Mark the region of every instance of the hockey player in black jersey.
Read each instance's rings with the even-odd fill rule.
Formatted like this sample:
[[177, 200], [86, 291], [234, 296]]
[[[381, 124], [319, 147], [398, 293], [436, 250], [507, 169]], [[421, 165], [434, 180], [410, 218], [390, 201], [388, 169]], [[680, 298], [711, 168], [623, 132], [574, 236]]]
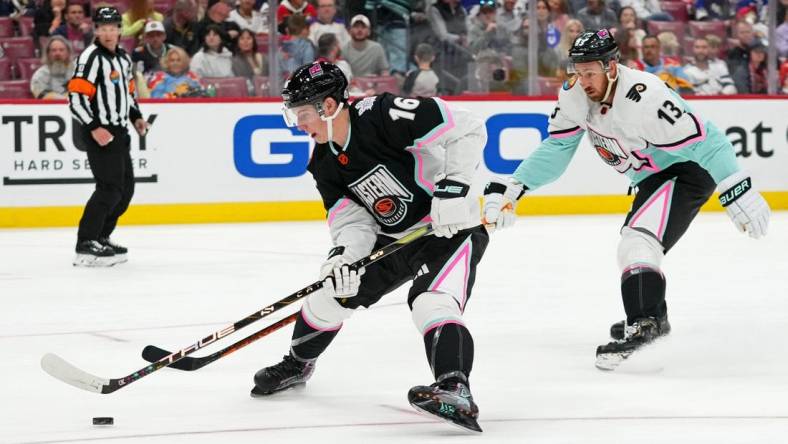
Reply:
[[[314, 372], [316, 359], [327, 348], [356, 307], [370, 307], [386, 294], [410, 281], [408, 302], [415, 325], [423, 335], [427, 358], [436, 381], [430, 385], [412, 387], [408, 393], [409, 402], [418, 410], [429, 413], [471, 431], [482, 432], [477, 421], [478, 409], [468, 388], [474, 353], [473, 340], [462, 316], [473, 287], [476, 267], [488, 243], [488, 233], [480, 223], [478, 197], [468, 193], [487, 139], [483, 122], [466, 111], [432, 98], [409, 99], [385, 94], [348, 102], [347, 81], [339, 68], [327, 62], [316, 62], [301, 67], [292, 74], [283, 91], [285, 118], [317, 142], [308, 167], [323, 201], [334, 246], [319, 273], [325, 281], [324, 289], [306, 298], [295, 324], [290, 350], [281, 362], [256, 372], [252, 396], [268, 395], [306, 382]], [[356, 272], [347, 266], [378, 248], [430, 223], [435, 234], [418, 239], [399, 252]]]

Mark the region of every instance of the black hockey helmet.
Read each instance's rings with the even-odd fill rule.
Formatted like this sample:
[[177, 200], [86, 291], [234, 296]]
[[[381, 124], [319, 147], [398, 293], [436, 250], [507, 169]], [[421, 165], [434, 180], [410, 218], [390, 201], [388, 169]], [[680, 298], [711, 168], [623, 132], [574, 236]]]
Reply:
[[95, 9], [93, 16], [93, 23], [97, 26], [103, 24], [115, 24], [120, 25], [122, 21], [122, 18], [119, 12], [115, 7], [111, 6], [102, 6]]
[[334, 99], [339, 103], [347, 104], [349, 96], [347, 91], [348, 83], [347, 79], [339, 67], [329, 62], [317, 61], [302, 66], [295, 70], [285, 83], [282, 93], [285, 109], [310, 104], [320, 105], [323, 99], [330, 97]]
[[601, 61], [605, 68], [609, 61], [618, 57], [618, 46], [615, 40], [611, 34], [607, 29], [601, 29], [596, 31], [586, 31], [580, 34], [574, 41], [569, 51], [569, 58], [572, 63], [579, 63], [597, 61]]

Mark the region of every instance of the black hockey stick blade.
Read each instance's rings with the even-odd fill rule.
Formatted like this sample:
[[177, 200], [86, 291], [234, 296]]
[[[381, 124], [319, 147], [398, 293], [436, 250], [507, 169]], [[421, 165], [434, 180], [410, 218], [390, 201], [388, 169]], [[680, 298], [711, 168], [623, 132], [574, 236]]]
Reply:
[[[212, 354], [202, 357], [186, 357], [170, 365], [170, 368], [187, 371], [192, 371], [197, 370], [246, 346], [265, 336], [270, 334], [295, 321], [299, 313], [294, 313], [272, 324]], [[150, 362], [155, 362], [171, 353], [170, 351], [165, 350], [153, 345], [147, 345], [142, 352], [142, 358]]]

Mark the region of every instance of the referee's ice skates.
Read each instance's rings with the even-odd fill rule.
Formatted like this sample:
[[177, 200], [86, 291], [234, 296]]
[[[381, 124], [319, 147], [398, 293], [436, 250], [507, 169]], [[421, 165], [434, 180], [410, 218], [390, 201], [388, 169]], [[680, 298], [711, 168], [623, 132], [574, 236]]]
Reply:
[[91, 240], [87, 240], [78, 243], [76, 247], [76, 256], [73, 262], [73, 266], [90, 267], [109, 267], [121, 262], [126, 262], [125, 255], [121, 258], [118, 257], [112, 247], [103, 245], [97, 241]]

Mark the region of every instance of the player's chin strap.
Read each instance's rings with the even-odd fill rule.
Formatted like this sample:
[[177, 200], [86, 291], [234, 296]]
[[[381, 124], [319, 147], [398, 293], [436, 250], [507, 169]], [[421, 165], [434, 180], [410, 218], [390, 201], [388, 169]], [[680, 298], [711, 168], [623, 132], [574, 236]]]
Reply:
[[615, 78], [611, 78], [610, 72], [610, 68], [605, 68], [605, 72], [608, 83], [607, 87], [606, 92], [601, 102], [606, 102], [609, 97], [612, 90], [613, 84], [617, 81], [618, 75], [618, 71]]
[[340, 102], [335, 112], [330, 116], [325, 116], [321, 106], [320, 112], [320, 116], [321, 120], [327, 122], [328, 138], [328, 142], [331, 149], [335, 151], [339, 151], [334, 147], [333, 142], [333, 120], [338, 116], [340, 112], [343, 108], [344, 103]]

